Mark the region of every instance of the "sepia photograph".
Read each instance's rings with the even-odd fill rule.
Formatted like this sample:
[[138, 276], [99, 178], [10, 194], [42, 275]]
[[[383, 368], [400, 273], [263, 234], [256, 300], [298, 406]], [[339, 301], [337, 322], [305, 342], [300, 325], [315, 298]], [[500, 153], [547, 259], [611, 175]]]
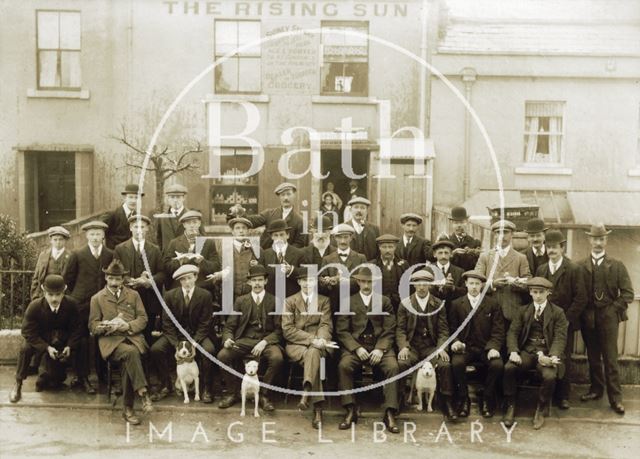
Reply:
[[0, 0], [0, 458], [232, 457], [237, 458], [636, 458], [640, 445], [640, 0]]

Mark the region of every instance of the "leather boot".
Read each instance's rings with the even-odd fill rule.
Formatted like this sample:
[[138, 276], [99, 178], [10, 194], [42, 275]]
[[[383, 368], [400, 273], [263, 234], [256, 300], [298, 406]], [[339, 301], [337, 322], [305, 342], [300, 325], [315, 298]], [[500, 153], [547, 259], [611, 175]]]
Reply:
[[506, 407], [505, 412], [503, 418], [503, 422], [506, 427], [510, 427], [514, 424], [515, 416], [515, 397], [507, 397], [506, 402]]
[[141, 422], [139, 418], [136, 415], [132, 407], [125, 407], [123, 413], [123, 419], [127, 422], [133, 425], [139, 425]]
[[533, 420], [533, 428], [536, 430], [540, 429], [543, 426], [544, 422], [544, 407], [540, 405], [538, 405], [535, 412]]
[[308, 390], [305, 389], [303, 394], [298, 404], [298, 409], [302, 411], [308, 409], [309, 405], [309, 401]]
[[270, 399], [269, 399], [267, 395], [263, 394], [260, 397], [260, 403], [262, 407], [262, 409], [266, 412], [270, 412], [275, 410], [274, 406]]
[[314, 406], [314, 416], [312, 422], [312, 427], [317, 430], [319, 429], [322, 423], [323, 419], [323, 412], [322, 408]]
[[22, 381], [16, 381], [16, 382], [10, 394], [10, 398], [9, 399], [11, 403], [16, 403], [21, 399], [21, 395]]
[[444, 410], [445, 412], [445, 416], [448, 421], [455, 422], [458, 418], [456, 411], [453, 408], [451, 401], [451, 396], [443, 395], [445, 406]]
[[469, 397], [466, 397], [459, 405], [458, 412], [458, 416], [462, 418], [465, 418], [469, 416], [470, 410], [470, 401]]
[[346, 407], [346, 413], [344, 418], [342, 422], [338, 426], [340, 430], [347, 430], [351, 428], [351, 423], [357, 423], [358, 417], [356, 408], [354, 404], [351, 404]]
[[389, 432], [396, 434], [400, 432], [400, 430], [397, 424], [394, 411], [393, 409], [387, 409], [383, 418], [383, 421]]
[[147, 414], [153, 411], [153, 406], [151, 398], [148, 391], [146, 391], [141, 395], [142, 403], [142, 409], [145, 414]]

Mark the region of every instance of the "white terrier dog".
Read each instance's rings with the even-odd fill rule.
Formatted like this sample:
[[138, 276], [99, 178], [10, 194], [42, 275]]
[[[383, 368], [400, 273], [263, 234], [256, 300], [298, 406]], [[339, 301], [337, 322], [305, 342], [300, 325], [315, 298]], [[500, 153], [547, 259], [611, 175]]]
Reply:
[[258, 375], [257, 376], [258, 368], [258, 362], [254, 360], [250, 360], [245, 365], [245, 374], [243, 377], [241, 385], [241, 398], [242, 406], [240, 416], [245, 417], [245, 406], [247, 394], [252, 394], [254, 399], [254, 417], [260, 417], [258, 409], [259, 403], [259, 391], [260, 389]]

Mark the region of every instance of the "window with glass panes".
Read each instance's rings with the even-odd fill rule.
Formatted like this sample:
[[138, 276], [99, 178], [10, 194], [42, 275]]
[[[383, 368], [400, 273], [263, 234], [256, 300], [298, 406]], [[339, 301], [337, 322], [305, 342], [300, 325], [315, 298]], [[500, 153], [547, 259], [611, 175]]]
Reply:
[[229, 53], [233, 53], [227, 60], [217, 65], [215, 69], [215, 93], [259, 93], [261, 89], [261, 45], [258, 43], [246, 49], [239, 50], [238, 48], [260, 39], [261, 35], [261, 25], [259, 21], [244, 20], [240, 21], [232, 20], [217, 20], [214, 25], [215, 31], [215, 59], [217, 60]]
[[321, 25], [322, 29], [322, 51], [323, 57], [321, 73], [321, 94], [326, 95], [337, 95], [364, 96], [368, 95], [368, 40], [366, 36], [368, 32], [368, 22], [323, 21]]
[[81, 86], [81, 67], [80, 63], [81, 41], [81, 17], [79, 11], [58, 11], [38, 10], [36, 14], [37, 32], [37, 49], [38, 89], [60, 89], [79, 90]]
[[539, 102], [525, 102], [525, 111], [524, 154], [526, 163], [542, 163], [561, 164], [563, 161], [563, 113], [565, 103], [560, 101], [541, 101]]

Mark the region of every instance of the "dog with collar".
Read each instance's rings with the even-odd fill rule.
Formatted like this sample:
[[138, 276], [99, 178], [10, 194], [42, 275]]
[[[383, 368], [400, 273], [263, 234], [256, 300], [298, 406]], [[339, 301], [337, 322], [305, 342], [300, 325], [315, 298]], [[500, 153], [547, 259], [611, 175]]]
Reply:
[[189, 397], [189, 391], [193, 386], [195, 392], [194, 401], [200, 401], [199, 384], [199, 368], [195, 361], [196, 351], [195, 347], [190, 341], [180, 341], [177, 346], [175, 355], [176, 363], [176, 369], [177, 377], [175, 385], [177, 394], [181, 391], [184, 397], [184, 403], [188, 404], [190, 400]]
[[[413, 377], [414, 381], [413, 385], [417, 395], [418, 403], [415, 410], [422, 411], [424, 406], [423, 401], [423, 395], [426, 396], [427, 406], [427, 412], [433, 412], [432, 403], [435, 394], [437, 383], [434, 367], [428, 360], [422, 366], [422, 367], [415, 372]], [[412, 399], [410, 394], [409, 403], [411, 403]]]
[[258, 409], [259, 403], [259, 392], [260, 388], [258, 376], [258, 362], [254, 360], [251, 360], [245, 363], [245, 374], [243, 377], [241, 385], [241, 398], [242, 406], [240, 416], [245, 417], [245, 406], [247, 394], [253, 395], [254, 401], [254, 417], [260, 417]]

